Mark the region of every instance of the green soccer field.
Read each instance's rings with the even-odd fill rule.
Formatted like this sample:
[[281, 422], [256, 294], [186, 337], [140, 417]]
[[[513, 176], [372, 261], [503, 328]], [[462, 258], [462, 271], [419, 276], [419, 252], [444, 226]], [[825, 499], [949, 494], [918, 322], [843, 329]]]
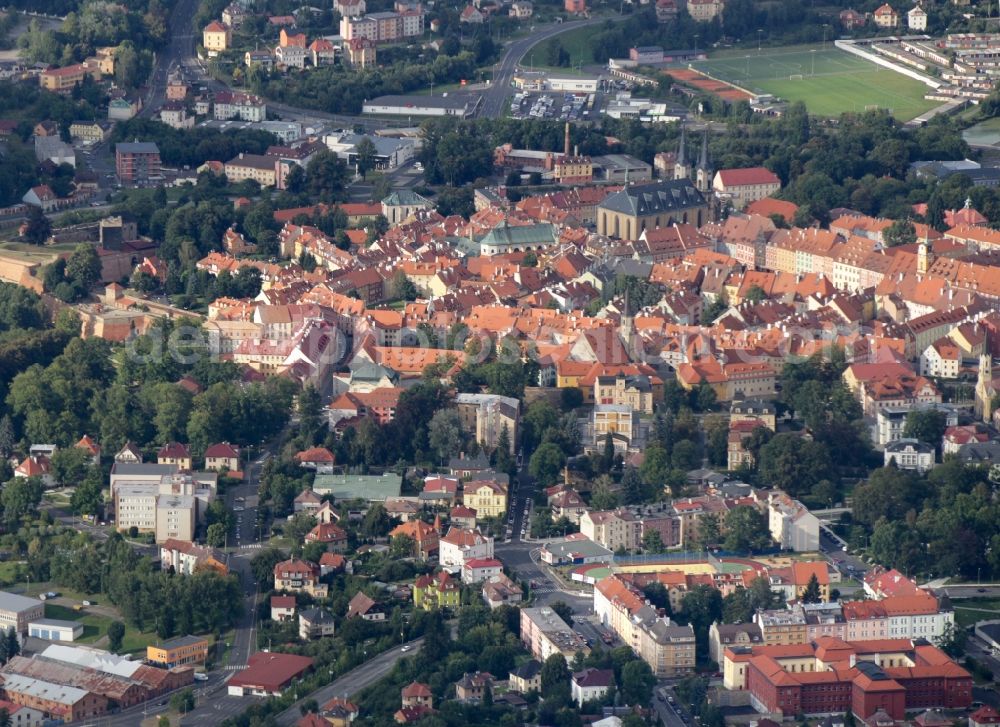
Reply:
[[832, 47], [813, 50], [799, 47], [794, 49], [757, 52], [752, 50], [743, 56], [731, 55], [691, 63], [693, 68], [756, 93], [769, 93], [788, 101], [803, 101], [811, 113], [824, 116], [836, 116], [843, 112], [860, 111], [873, 107], [890, 109], [899, 120], [909, 120], [940, 103], [923, 99], [929, 88], [923, 83]]

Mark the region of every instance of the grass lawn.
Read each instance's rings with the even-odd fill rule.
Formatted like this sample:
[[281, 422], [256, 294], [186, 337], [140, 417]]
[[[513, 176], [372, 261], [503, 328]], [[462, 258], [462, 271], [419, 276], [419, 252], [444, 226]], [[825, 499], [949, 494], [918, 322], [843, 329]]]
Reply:
[[992, 146], [1000, 143], [1000, 116], [982, 121], [970, 127], [964, 131], [962, 135], [964, 140], [971, 145], [984, 146]]
[[70, 621], [75, 621], [83, 624], [84, 632], [78, 643], [92, 643], [106, 635], [108, 626], [114, 619], [85, 610], [75, 611], [70, 607], [49, 603], [45, 603], [45, 617], [49, 618]]
[[591, 37], [603, 27], [601, 25], [578, 28], [558, 35], [539, 44], [526, 55], [520, 64], [524, 67], [533, 67], [537, 69], [544, 69], [567, 75], [572, 71], [568, 68], [546, 68], [545, 64], [548, 57], [548, 49], [557, 41], [569, 55], [571, 66], [595, 64], [591, 51]]
[[[47, 264], [60, 252], [72, 251], [76, 245], [63, 244], [48, 246], [39, 246], [17, 242], [1, 242], [0, 247], [0, 256], [7, 257], [26, 262]], [[17, 231], [16, 227], [11, 229], [11, 234], [16, 236]]]
[[25, 561], [8, 560], [0, 563], [0, 584], [11, 585], [18, 581], [18, 569]]
[[1000, 619], [1000, 599], [976, 598], [972, 599], [956, 599], [952, 601], [955, 612], [955, 619], [957, 624], [963, 627], [970, 626], [979, 621], [986, 620]]
[[709, 60], [692, 62], [693, 68], [756, 93], [769, 93], [789, 101], [803, 101], [811, 113], [824, 116], [835, 116], [846, 111], [861, 111], [873, 107], [889, 109], [899, 120], [908, 120], [940, 104], [922, 98], [929, 88], [922, 83], [827, 45], [821, 48], [798, 46], [777, 50], [766, 50], [759, 54], [752, 50], [730, 51], [713, 55]]

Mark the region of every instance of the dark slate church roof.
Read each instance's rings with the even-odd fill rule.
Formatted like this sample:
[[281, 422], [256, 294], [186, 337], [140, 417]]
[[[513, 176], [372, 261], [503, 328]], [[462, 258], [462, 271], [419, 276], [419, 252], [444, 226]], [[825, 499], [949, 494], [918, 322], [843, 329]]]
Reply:
[[679, 180], [661, 181], [647, 184], [630, 186], [607, 197], [599, 206], [607, 210], [634, 216], [645, 216], [702, 206], [706, 204], [705, 199], [690, 180]]

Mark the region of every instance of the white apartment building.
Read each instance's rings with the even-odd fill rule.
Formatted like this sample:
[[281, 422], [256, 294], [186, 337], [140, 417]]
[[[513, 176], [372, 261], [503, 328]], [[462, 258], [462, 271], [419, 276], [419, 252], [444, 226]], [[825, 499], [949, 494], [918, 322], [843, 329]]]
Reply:
[[543, 663], [552, 654], [561, 653], [566, 659], [570, 663], [577, 652], [582, 652], [585, 656], [590, 650], [584, 637], [577, 633], [550, 608], [522, 608], [520, 619], [520, 634], [521, 640], [534, 657]]
[[206, 481], [188, 472], [162, 476], [158, 482], [119, 482], [111, 489], [117, 530], [127, 532], [134, 526], [139, 532], [152, 532], [159, 544], [169, 539], [193, 541], [198, 521], [216, 495], [215, 480]]
[[819, 549], [819, 520], [800, 502], [779, 491], [770, 494], [768, 502], [768, 517], [770, 534], [783, 550], [803, 551], [815, 551]]
[[249, 122], [264, 122], [267, 116], [266, 103], [259, 97], [251, 94], [239, 93], [222, 92], [215, 94], [213, 101], [213, 117], [218, 120], [238, 119]]
[[628, 511], [620, 508], [612, 511], [588, 511], [580, 517], [580, 532], [591, 540], [612, 551], [635, 549], [641, 547], [641, 523]]
[[442, 536], [439, 540], [439, 564], [445, 568], [463, 568], [467, 561], [490, 559], [494, 558], [494, 539], [475, 530], [451, 527], [446, 535]]

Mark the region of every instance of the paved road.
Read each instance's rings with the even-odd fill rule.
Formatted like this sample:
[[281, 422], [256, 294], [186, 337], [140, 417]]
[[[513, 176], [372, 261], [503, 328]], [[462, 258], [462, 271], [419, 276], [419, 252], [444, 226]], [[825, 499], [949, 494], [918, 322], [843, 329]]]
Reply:
[[677, 708], [674, 704], [670, 704], [661, 697], [660, 690], [658, 687], [654, 693], [653, 701], [651, 706], [657, 715], [659, 723], [669, 727], [685, 727], [685, 721], [678, 713]]
[[[371, 659], [322, 688], [301, 698], [277, 717], [277, 724], [287, 727], [294, 724], [301, 716], [299, 707], [305, 700], [314, 699], [321, 706], [334, 697], [349, 697], [387, 675], [398, 661], [419, 651], [423, 641], [422, 638], [410, 642], [402, 647], [398, 646]], [[406, 653], [401, 650], [408, 647]]]
[[483, 95], [482, 102], [475, 115], [479, 117], [498, 118], [505, 114], [507, 101], [512, 94], [511, 80], [523, 58], [536, 45], [557, 35], [578, 28], [603, 23], [606, 18], [595, 18], [587, 20], [573, 21], [544, 27], [531, 35], [514, 41], [509, 44], [504, 55], [496, 65], [493, 81]]
[[177, 0], [168, 19], [167, 31], [170, 38], [169, 44], [157, 54], [147, 97], [144, 101], [144, 106], [139, 116], [150, 117], [158, 110], [165, 100], [167, 78], [170, 72], [177, 68], [194, 55], [195, 39], [192, 22], [198, 7], [198, 0]]

